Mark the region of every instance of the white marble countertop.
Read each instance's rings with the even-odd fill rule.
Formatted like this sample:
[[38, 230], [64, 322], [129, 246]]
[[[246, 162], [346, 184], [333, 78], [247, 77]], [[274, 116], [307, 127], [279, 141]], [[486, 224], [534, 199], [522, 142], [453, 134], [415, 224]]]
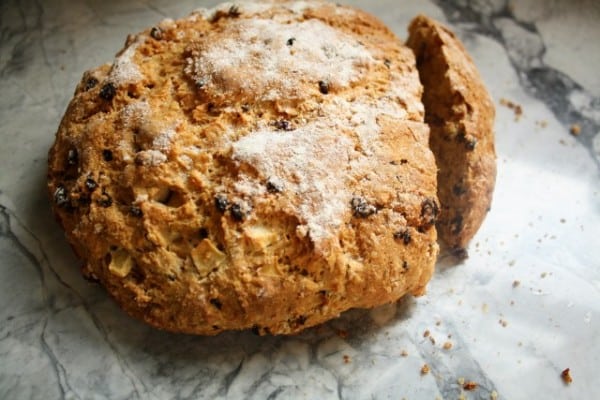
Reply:
[[[200, 6], [215, 4], [203, 1], [123, 0], [6, 0], [0, 7], [0, 399], [158, 399], [171, 398], [332, 399], [460, 399], [525, 399], [536, 398], [591, 399], [596, 397], [600, 359], [600, 120], [600, 3], [594, 0], [513, 1], [489, 0], [351, 2], [376, 14], [404, 38], [408, 21], [421, 11], [450, 24], [463, 40], [479, 67], [497, 105], [498, 182], [492, 210], [470, 248], [470, 259], [454, 267], [443, 257], [425, 296], [370, 311], [352, 311], [325, 325], [293, 337], [257, 337], [248, 332], [227, 333], [214, 337], [196, 337], [159, 332], [125, 316], [100, 288], [82, 280], [77, 263], [51, 214], [45, 189], [46, 157], [59, 121], [83, 71], [112, 59], [128, 32], [136, 32], [168, 16], [179, 17]], [[566, 386], [559, 376], [569, 367], [574, 381]], [[464, 391], [460, 382], [477, 382], [476, 390]], [[522, 116], [506, 105], [506, 100], [522, 107]], [[568, 132], [574, 123], [582, 129], [578, 137]], [[419, 373], [425, 363], [431, 368], [428, 374]]]

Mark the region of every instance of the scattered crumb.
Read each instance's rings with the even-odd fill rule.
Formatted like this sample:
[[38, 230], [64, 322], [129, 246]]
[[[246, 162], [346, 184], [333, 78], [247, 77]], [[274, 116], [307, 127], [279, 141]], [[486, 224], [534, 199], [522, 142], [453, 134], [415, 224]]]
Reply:
[[499, 322], [502, 326], [503, 327], [507, 327], [508, 324], [506, 320], [502, 319], [500, 319]]
[[346, 330], [338, 329], [336, 332], [337, 336], [343, 339], [346, 339], [348, 336], [348, 332]]
[[536, 125], [541, 128], [546, 128], [548, 124], [549, 123], [545, 120], [538, 120], [540, 121], [536, 121]]
[[476, 389], [477, 389], [478, 385], [476, 382], [472, 381], [468, 381], [463, 384], [463, 389], [468, 391], [472, 391]]
[[408, 356], [408, 352], [404, 349], [400, 352], [400, 354], [402, 357], [406, 357]]
[[423, 338], [424, 336], [425, 338], [429, 337], [430, 333], [430, 332], [429, 330], [425, 330], [423, 334]]
[[570, 373], [570, 368], [567, 368], [561, 372], [561, 377], [563, 381], [565, 384], [569, 384], [573, 381], [572, 377]]
[[465, 396], [464, 392], [461, 392], [459, 395], [458, 400], [466, 400], [466, 396]]
[[515, 288], [519, 286], [520, 285], [520, 281], [518, 280], [514, 280], [512, 284], [512, 287]]
[[564, 218], [562, 218], [561, 217], [560, 222], [564, 224], [565, 222], [566, 224], [566, 219]]
[[518, 104], [504, 98], [500, 98], [500, 105], [506, 106], [507, 107], [512, 110], [513, 110], [515, 118], [515, 121], [518, 121], [523, 114], [522, 106]]
[[435, 325], [438, 326], [442, 325], [441, 324], [441, 321], [437, 320], [439, 321], [436, 321]]
[[511, 300], [510, 303], [511, 306], [514, 306], [515, 302], [514, 300]]
[[516, 260], [512, 260], [507, 264], [511, 267], [514, 266], [516, 262]]
[[429, 368], [428, 364], [424, 364], [421, 368], [420, 371], [421, 375], [425, 375], [429, 373], [430, 371], [430, 366]]
[[547, 272], [543, 272], [540, 274], [540, 278], [542, 278], [542, 279], [547, 277], [548, 273], [547, 275]]
[[497, 400], [498, 396], [498, 394], [494, 389], [490, 394], [490, 400]]
[[436, 342], [433, 336], [429, 336], [429, 339], [433, 346], [434, 345], [435, 345]]
[[559, 142], [561, 145], [565, 145], [566, 147], [567, 143], [564, 139], [560, 139]]
[[570, 128], [570, 133], [574, 136], [578, 136], [581, 132], [581, 128], [579, 124], [572, 124]]
[[458, 384], [462, 386], [463, 386], [465, 382], [465, 378], [463, 377], [459, 377], [457, 380]]
[[347, 364], [351, 362], [351, 357], [348, 355], [343, 355], [343, 360], [345, 364]]
[[442, 347], [446, 350], [450, 350], [453, 346], [452, 342], [447, 341], [445, 342], [444, 343]]
[[520, 346], [521, 348], [523, 344], [520, 340], [518, 343], [519, 348]]
[[489, 307], [487, 303], [483, 303], [481, 307], [483, 313], [487, 313], [489, 311]]

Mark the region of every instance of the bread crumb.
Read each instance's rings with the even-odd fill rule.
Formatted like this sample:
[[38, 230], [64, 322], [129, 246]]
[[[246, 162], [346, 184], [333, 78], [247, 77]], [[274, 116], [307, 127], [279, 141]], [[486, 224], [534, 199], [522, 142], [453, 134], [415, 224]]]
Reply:
[[503, 327], [507, 327], [508, 324], [506, 320], [502, 319], [500, 319], [499, 322], [502, 326]]
[[571, 375], [570, 372], [570, 368], [567, 368], [561, 372], [561, 377], [564, 383], [568, 385], [568, 384], [572, 383], [573, 380]]
[[463, 389], [468, 391], [472, 391], [476, 389], [477, 389], [478, 385], [476, 382], [472, 381], [468, 381], [463, 384]]
[[463, 377], [459, 377], [457, 380], [458, 384], [462, 386], [463, 386], [465, 382], [465, 378]]
[[489, 307], [487, 303], [483, 303], [481, 307], [481, 309], [483, 313], [487, 313], [489, 311]]
[[404, 349], [400, 352], [400, 354], [402, 357], [406, 357], [408, 356], [408, 352]]
[[514, 280], [512, 284], [512, 287], [515, 288], [519, 286], [520, 285], [520, 281], [518, 280]]
[[509, 108], [510, 109], [514, 112], [515, 120], [515, 122], [519, 120], [523, 113], [522, 106], [518, 104], [504, 98], [500, 98], [500, 105], [502, 105]]
[[570, 128], [570, 133], [574, 136], [578, 136], [581, 132], [581, 128], [579, 124], [572, 124]]
[[498, 394], [494, 389], [490, 394], [490, 400], [497, 400], [498, 396]]
[[549, 123], [545, 120], [538, 120], [540, 121], [536, 121], [536, 125], [541, 128], [546, 128], [548, 124]]
[[337, 336], [343, 339], [346, 339], [348, 337], [348, 333], [347, 331], [342, 329], [338, 329], [336, 332]]
[[430, 332], [429, 330], [425, 330], [423, 334], [423, 338], [424, 336], [425, 338], [429, 337], [430, 333]]
[[511, 267], [514, 266], [516, 262], [516, 260], [512, 260], [507, 264]]
[[547, 274], [548, 276], [547, 272], [544, 272], [540, 274], [540, 278], [546, 278]]
[[444, 343], [442, 347], [446, 350], [450, 350], [453, 346], [452, 342], [447, 341], [445, 342]]
[[351, 361], [351, 357], [348, 355], [343, 355], [343, 360], [345, 364], [349, 364]]
[[430, 366], [429, 368], [428, 364], [424, 364], [421, 368], [420, 371], [421, 375], [425, 375], [429, 373], [430, 371]]

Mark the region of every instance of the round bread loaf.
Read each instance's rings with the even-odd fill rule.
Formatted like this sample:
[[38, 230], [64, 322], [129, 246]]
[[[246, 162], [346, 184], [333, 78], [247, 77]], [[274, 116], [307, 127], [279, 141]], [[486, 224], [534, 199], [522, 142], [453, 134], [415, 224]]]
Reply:
[[209, 11], [201, 9], [180, 20], [163, 20], [159, 25], [130, 37], [113, 62], [85, 73], [66, 112], [49, 155], [49, 187], [54, 211], [75, 251], [84, 263], [83, 274], [102, 283], [126, 312], [157, 327], [173, 331], [214, 335], [224, 330], [252, 328], [258, 333], [289, 334], [331, 319], [347, 309], [372, 307], [396, 300], [407, 293], [421, 295], [432, 273], [438, 250], [435, 226], [438, 209], [435, 160], [428, 144], [430, 130], [424, 122], [422, 90], [413, 53], [374, 17], [352, 8], [312, 1], [223, 5]]

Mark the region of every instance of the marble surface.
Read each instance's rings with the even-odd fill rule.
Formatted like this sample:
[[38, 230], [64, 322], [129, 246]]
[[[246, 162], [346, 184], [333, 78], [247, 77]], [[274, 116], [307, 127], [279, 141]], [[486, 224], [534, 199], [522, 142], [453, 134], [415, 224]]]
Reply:
[[[215, 2], [151, 0], [118, 1], [114, 0], [4, 0], [0, 5], [0, 398], [5, 399], [185, 399], [249, 398], [254, 399], [458, 399], [523, 399], [536, 398], [589, 399], [596, 398], [600, 358], [600, 76], [597, 72], [600, 59], [600, 3], [593, 0], [531, 0], [508, 2], [504, 0], [404, 1], [352, 1], [383, 19], [402, 38], [409, 20], [420, 11], [447, 22], [456, 30], [477, 63], [497, 105], [498, 182], [492, 210], [470, 248], [470, 258], [458, 266], [443, 256], [426, 295], [369, 311], [351, 311], [325, 325], [293, 337], [257, 337], [246, 331], [205, 338], [159, 332], [125, 316], [100, 288], [81, 279], [77, 263], [51, 215], [45, 190], [46, 155], [59, 121], [82, 71], [111, 59], [127, 36], [168, 16], [180, 17], [195, 8]], [[559, 376], [564, 368], [570, 368], [574, 382], [566, 386]], [[462, 379], [479, 384], [474, 391], [463, 391]], [[523, 113], [518, 117], [505, 101], [521, 105]], [[582, 129], [577, 137], [568, 132], [574, 123]], [[431, 368], [427, 375], [419, 372], [425, 363]]]

